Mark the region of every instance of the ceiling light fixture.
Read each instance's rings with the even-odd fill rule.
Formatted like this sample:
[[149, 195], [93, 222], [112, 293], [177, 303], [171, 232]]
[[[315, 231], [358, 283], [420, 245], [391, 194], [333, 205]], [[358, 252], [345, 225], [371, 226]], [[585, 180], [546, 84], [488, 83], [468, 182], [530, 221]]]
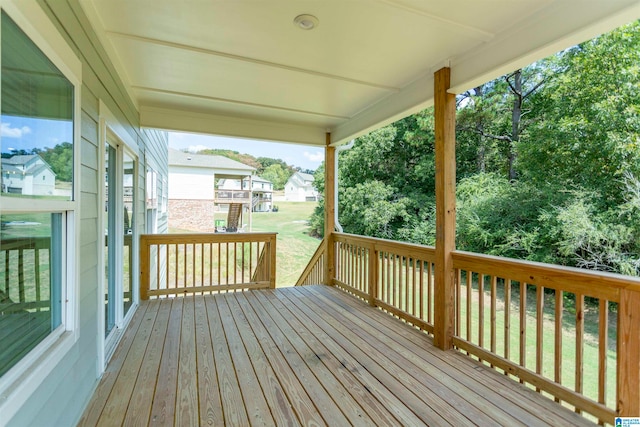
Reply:
[[318, 18], [312, 15], [308, 14], [302, 14], [294, 17], [294, 24], [299, 28], [303, 30], [311, 30], [318, 26], [319, 22]]

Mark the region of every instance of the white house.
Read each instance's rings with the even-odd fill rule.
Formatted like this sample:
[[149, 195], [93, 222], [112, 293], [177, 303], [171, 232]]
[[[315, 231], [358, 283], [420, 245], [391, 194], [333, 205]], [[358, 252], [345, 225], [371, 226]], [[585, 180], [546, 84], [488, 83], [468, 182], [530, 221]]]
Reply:
[[253, 194], [252, 209], [255, 212], [268, 212], [272, 210], [273, 190], [273, 183], [261, 177], [256, 176], [251, 178]]
[[248, 180], [255, 171], [255, 168], [222, 156], [197, 154], [183, 152], [169, 148], [169, 171], [168, 194], [169, 216], [170, 226], [176, 228], [207, 231], [214, 228], [214, 218], [217, 212], [226, 212], [230, 203], [242, 203], [248, 212], [252, 198], [250, 188], [244, 188], [241, 184], [244, 180]]
[[310, 174], [300, 172], [296, 172], [290, 177], [285, 186], [285, 201], [292, 201], [300, 202], [309, 201], [317, 201], [319, 196], [318, 192], [314, 186], [314, 177]]
[[46, 162], [38, 155], [16, 155], [9, 158], [2, 158], [1, 162], [2, 166], [2, 192], [26, 195], [55, 195], [55, 174], [47, 162]]

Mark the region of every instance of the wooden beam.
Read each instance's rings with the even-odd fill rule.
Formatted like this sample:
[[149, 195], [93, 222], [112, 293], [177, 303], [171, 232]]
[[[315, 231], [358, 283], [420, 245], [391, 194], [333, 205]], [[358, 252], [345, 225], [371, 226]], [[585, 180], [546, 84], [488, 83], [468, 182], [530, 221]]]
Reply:
[[456, 163], [455, 154], [455, 95], [447, 92], [450, 86], [450, 68], [443, 68], [435, 73], [434, 86], [435, 117], [436, 189], [436, 243], [434, 308], [434, 344], [438, 347], [445, 350], [452, 347], [452, 338], [454, 330], [454, 304], [455, 272], [453, 266], [452, 252], [455, 248], [455, 167]]
[[324, 214], [324, 231], [325, 241], [327, 245], [327, 256], [325, 268], [325, 284], [332, 285], [335, 272], [335, 246], [332, 233], [335, 231], [335, 195], [336, 190], [335, 147], [331, 146], [331, 134], [327, 132], [326, 136], [325, 159], [325, 184], [324, 201], [325, 205]]

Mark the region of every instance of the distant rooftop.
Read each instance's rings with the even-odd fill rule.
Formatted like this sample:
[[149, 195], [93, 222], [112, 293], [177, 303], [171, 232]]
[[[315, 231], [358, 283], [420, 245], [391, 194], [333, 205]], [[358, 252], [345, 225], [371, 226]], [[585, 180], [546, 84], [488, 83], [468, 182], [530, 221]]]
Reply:
[[255, 168], [228, 158], [223, 156], [215, 155], [207, 155], [188, 153], [169, 148], [169, 160], [168, 162], [170, 166], [185, 166], [216, 169], [228, 169], [251, 172], [256, 170]]

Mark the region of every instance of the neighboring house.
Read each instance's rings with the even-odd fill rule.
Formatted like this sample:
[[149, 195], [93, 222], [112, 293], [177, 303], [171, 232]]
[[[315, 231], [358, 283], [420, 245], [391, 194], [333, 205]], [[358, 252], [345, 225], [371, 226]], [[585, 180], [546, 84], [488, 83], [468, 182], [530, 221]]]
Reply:
[[318, 192], [314, 186], [314, 179], [313, 175], [300, 172], [296, 172], [290, 177], [285, 186], [285, 201], [292, 201], [300, 202], [309, 201], [317, 201], [319, 196]]
[[8, 193], [27, 195], [54, 195], [55, 185], [55, 174], [47, 162], [46, 162], [38, 155], [16, 155], [9, 158], [1, 158], [2, 170], [2, 185], [1, 192]]
[[[230, 203], [242, 203], [248, 212], [252, 198], [250, 188], [241, 188], [241, 183], [255, 172], [255, 168], [222, 156], [187, 153], [169, 148], [169, 178], [168, 187], [169, 220], [170, 226], [175, 228], [208, 231], [213, 231], [215, 213], [225, 213]], [[224, 219], [225, 215], [220, 214], [220, 219]]]
[[252, 208], [254, 212], [268, 212], [272, 210], [273, 190], [273, 183], [263, 178], [256, 176], [251, 178], [253, 194]]
[[273, 184], [269, 181], [263, 178], [256, 176], [250, 176], [252, 177], [247, 177], [242, 180], [222, 179], [217, 182], [217, 187], [220, 193], [224, 190], [241, 190], [245, 191], [251, 189], [252, 192], [251, 199], [252, 212], [271, 212], [272, 204]]

